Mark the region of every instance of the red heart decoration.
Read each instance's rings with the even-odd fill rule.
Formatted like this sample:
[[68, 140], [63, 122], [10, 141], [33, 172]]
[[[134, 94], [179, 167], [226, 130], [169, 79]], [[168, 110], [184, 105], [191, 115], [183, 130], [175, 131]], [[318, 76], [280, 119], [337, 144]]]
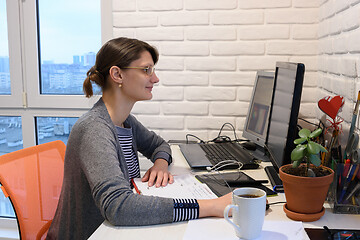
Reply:
[[345, 100], [344, 101], [344, 97], [340, 96], [336, 96], [332, 97], [328, 96], [323, 98], [318, 101], [318, 107], [326, 114], [333, 119], [336, 117], [340, 109], [344, 104]]

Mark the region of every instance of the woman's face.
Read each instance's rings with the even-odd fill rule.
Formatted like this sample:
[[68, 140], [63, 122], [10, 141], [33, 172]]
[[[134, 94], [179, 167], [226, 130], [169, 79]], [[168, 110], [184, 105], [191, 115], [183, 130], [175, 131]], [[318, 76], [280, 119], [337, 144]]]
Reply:
[[[152, 89], [155, 83], [159, 82], [159, 80], [155, 73], [150, 76], [146, 74], [146, 72], [142, 69], [122, 69], [123, 79], [122, 86], [121, 90], [124, 95], [133, 101], [150, 100], [152, 97]], [[150, 53], [147, 51], [141, 52], [140, 58], [132, 62], [128, 67], [139, 67], [143, 68], [150, 67], [154, 67], [154, 63]]]

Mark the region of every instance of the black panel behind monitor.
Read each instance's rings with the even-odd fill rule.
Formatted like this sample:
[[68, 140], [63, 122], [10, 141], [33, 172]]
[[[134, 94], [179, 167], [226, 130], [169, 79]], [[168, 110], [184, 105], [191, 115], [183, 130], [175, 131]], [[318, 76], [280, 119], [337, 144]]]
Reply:
[[270, 115], [266, 145], [269, 152], [272, 163], [277, 171], [281, 166], [291, 162], [290, 156], [294, 145], [293, 141], [297, 138], [297, 122], [300, 105], [305, 68], [304, 64], [300, 63], [281, 62], [277, 62], [276, 65], [274, 89], [273, 94], [272, 107]]

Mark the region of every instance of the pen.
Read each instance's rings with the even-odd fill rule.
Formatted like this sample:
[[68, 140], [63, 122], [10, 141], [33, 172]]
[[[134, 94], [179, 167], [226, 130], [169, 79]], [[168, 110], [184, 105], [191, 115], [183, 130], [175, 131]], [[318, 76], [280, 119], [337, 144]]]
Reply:
[[138, 188], [133, 179], [131, 179], [131, 182], [134, 187], [135, 191], [139, 194], [141, 194], [141, 192]]
[[233, 180], [228, 180], [227, 183], [231, 186], [235, 186], [252, 185], [256, 185], [266, 183], [268, 183], [268, 180], [239, 180], [241, 181]]
[[351, 165], [349, 171], [347, 172], [346, 181], [343, 186], [339, 200], [339, 202], [342, 202], [342, 200], [346, 192], [354, 173], [355, 168], [354, 165]]

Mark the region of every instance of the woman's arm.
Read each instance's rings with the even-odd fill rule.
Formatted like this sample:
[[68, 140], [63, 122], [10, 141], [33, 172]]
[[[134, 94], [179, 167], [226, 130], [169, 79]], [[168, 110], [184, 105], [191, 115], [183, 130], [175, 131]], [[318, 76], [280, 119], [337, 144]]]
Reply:
[[203, 200], [197, 200], [199, 205], [199, 218], [208, 217], [223, 217], [224, 215], [224, 210], [227, 205], [231, 204], [232, 200], [232, 194], [231, 192], [221, 197], [215, 199]]

